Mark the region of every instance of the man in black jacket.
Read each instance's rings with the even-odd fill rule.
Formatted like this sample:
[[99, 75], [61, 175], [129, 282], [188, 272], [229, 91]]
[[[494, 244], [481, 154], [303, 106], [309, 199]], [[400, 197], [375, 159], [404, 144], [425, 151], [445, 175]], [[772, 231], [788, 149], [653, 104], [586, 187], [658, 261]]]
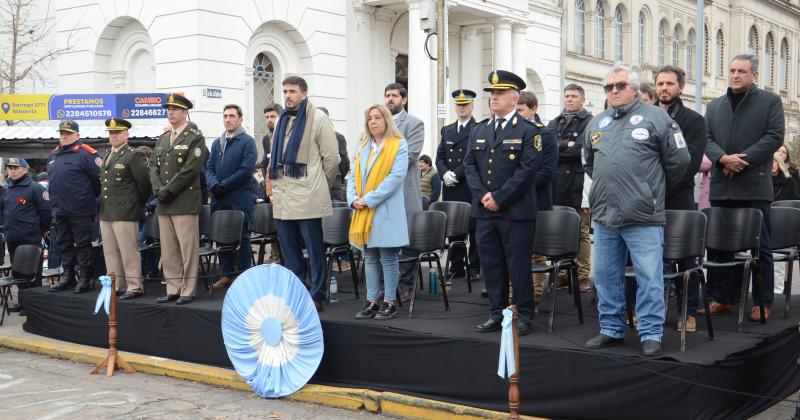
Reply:
[[[339, 171], [336, 177], [334, 184], [330, 186], [331, 200], [346, 201], [345, 180], [350, 169], [350, 162], [348, 154], [346, 138], [342, 134], [335, 130], [340, 158], [340, 162], [338, 166]], [[324, 107], [317, 107], [322, 111], [329, 116], [329, 111]]]
[[[657, 105], [666, 112], [682, 131], [691, 159], [690, 163], [682, 179], [675, 188], [666, 192], [665, 201], [665, 210], [697, 210], [697, 204], [694, 198], [694, 176], [698, 171], [703, 158], [707, 142], [705, 130], [705, 120], [700, 114], [684, 106], [680, 97], [685, 84], [685, 73], [682, 69], [671, 66], [665, 66], [655, 74], [657, 98]], [[689, 282], [686, 331], [691, 332], [696, 331], [696, 321], [694, 317], [697, 309], [699, 286], [698, 280], [694, 275]], [[693, 266], [694, 261], [680, 262], [678, 269], [682, 270], [686, 268], [688, 264]], [[678, 330], [683, 330], [682, 319], [678, 325]]]
[[[555, 133], [558, 144], [558, 160], [556, 174], [552, 181], [552, 188], [555, 205], [572, 207], [581, 215], [580, 245], [578, 257], [578, 274], [581, 291], [588, 291], [591, 287], [589, 283], [591, 246], [590, 231], [591, 218], [588, 208], [581, 208], [584, 179], [584, 172], [581, 160], [581, 150], [583, 146], [584, 130], [592, 118], [592, 114], [583, 108], [585, 101], [585, 89], [577, 84], [568, 84], [564, 89], [564, 111], [548, 124], [548, 128], [552, 129]], [[568, 282], [567, 276], [560, 272], [558, 282], [559, 286], [566, 286]]]
[[[763, 213], [759, 257], [763, 278], [761, 298], [766, 308], [765, 317], [769, 318], [771, 312], [769, 308], [773, 301], [773, 286], [774, 280], [772, 252], [770, 238], [770, 205], [773, 198], [771, 171], [773, 155], [784, 142], [785, 122], [781, 98], [774, 93], [758, 88], [754, 82], [757, 77], [758, 59], [752, 54], [739, 54], [731, 60], [729, 73], [730, 85], [726, 93], [709, 104], [706, 114], [706, 127], [708, 142], [705, 153], [713, 163], [710, 193], [710, 200], [713, 207], [757, 208]], [[711, 314], [730, 314], [742, 276], [729, 269], [709, 270], [712, 297]], [[731, 253], [709, 253], [709, 259], [734, 259]], [[750, 312], [750, 321], [757, 321], [761, 318], [757, 304]]]

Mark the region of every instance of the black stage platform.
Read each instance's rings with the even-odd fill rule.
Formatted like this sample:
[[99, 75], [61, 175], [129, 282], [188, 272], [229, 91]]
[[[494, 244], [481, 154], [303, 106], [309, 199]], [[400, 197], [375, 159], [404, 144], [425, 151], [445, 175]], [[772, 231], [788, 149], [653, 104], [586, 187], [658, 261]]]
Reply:
[[[710, 386], [781, 398], [800, 388], [798, 316], [800, 304], [792, 305], [792, 319], [782, 319], [782, 298], [776, 299], [772, 319], [764, 326], [748, 322], [743, 333], [736, 333], [735, 315], [715, 317], [716, 340], [708, 341], [703, 318], [698, 318], [698, 332], [689, 334], [687, 352], [680, 353], [674, 310], [664, 337], [664, 356], [653, 361], [638, 356], [638, 339], [629, 333], [624, 346], [599, 353], [582, 348], [581, 344], [598, 332], [597, 314], [584, 292], [585, 326], [578, 325], [577, 313], [565, 291], [561, 291], [553, 335], [536, 326], [533, 333], [520, 339], [522, 413], [564, 419], [743, 419], [766, 409], [776, 401], [721, 392]], [[466, 294], [466, 285], [457, 280], [450, 311], [445, 313], [440, 296], [432, 297], [422, 291], [412, 320], [406, 317], [408, 306], [401, 308], [402, 317], [387, 321], [358, 321], [353, 318], [362, 302], [346, 291], [340, 292], [340, 303], [327, 306], [321, 316], [325, 340], [325, 354], [312, 383], [397, 392], [500, 411], [507, 411], [507, 383], [496, 375], [500, 333], [482, 334], [473, 332], [474, 326], [485, 319], [488, 305], [478, 293]], [[121, 350], [230, 368], [220, 329], [220, 313], [224, 293], [216, 293], [214, 299], [199, 298], [191, 305], [156, 304], [154, 299], [164, 291], [157, 283], [150, 283], [146, 297], [118, 304], [119, 346]], [[46, 288], [24, 289], [20, 298], [28, 313], [25, 331], [65, 341], [101, 347], [107, 347], [107, 316], [92, 314], [97, 291], [77, 296], [71, 292], [49, 293]], [[341, 290], [351, 284], [347, 274], [341, 274], [338, 282]], [[546, 313], [536, 318], [536, 325], [546, 325]]]

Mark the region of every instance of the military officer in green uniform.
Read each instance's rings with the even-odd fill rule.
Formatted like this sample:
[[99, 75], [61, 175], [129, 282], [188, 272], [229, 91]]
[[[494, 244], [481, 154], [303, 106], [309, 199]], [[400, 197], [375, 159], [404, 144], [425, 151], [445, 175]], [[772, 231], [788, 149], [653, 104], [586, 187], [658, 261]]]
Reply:
[[151, 184], [158, 200], [157, 209], [162, 255], [162, 266], [167, 285], [166, 295], [157, 299], [158, 304], [175, 301], [180, 305], [193, 302], [196, 290], [199, 253], [199, 215], [202, 209], [201, 192], [201, 174], [207, 151], [202, 133], [192, 125], [188, 125], [188, 110], [194, 106], [186, 97], [171, 93], [165, 106], [169, 122], [172, 128], [159, 137], [149, 164]]
[[115, 273], [117, 290], [125, 293], [119, 298], [123, 300], [136, 298], [143, 294], [141, 279], [141, 263], [138, 245], [139, 222], [143, 217], [143, 207], [152, 189], [145, 157], [128, 144], [128, 131], [132, 124], [124, 119], [111, 118], [104, 121], [109, 135], [110, 150], [105, 154], [101, 171], [101, 186], [100, 228], [103, 241], [103, 251], [108, 273]]

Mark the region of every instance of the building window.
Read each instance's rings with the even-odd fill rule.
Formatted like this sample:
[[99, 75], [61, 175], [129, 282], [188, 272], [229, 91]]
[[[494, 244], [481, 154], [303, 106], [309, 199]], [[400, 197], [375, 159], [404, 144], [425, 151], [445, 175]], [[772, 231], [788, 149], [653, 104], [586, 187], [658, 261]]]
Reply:
[[717, 31], [716, 38], [716, 56], [717, 60], [716, 65], [716, 73], [718, 77], [724, 77], [724, 66], [725, 60], [724, 47], [725, 49], [724, 37], [721, 29]]
[[690, 30], [687, 37], [686, 56], [686, 68], [687, 78], [694, 80], [695, 77], [694, 60], [696, 52], [696, 45], [695, 41], [696, 33], [694, 30]]
[[581, 54], [585, 54], [585, 7], [584, 0], [575, 0], [575, 52]]
[[789, 52], [788, 43], [786, 38], [784, 38], [781, 43], [780, 55], [779, 70], [779, 81], [778, 86], [783, 90], [788, 91], [789, 57]]
[[620, 62], [623, 60], [623, 15], [622, 6], [618, 5], [615, 11], [614, 32], [614, 57], [615, 61]]
[[764, 86], [769, 87], [773, 86], [774, 82], [773, 78], [774, 60], [774, 40], [771, 32], [767, 34], [765, 47], [764, 60]]
[[604, 9], [602, 4], [599, 0], [596, 4], [595, 19], [594, 23], [595, 33], [595, 56], [598, 58], [604, 58], [604, 45], [605, 41], [604, 32], [604, 22], [605, 14]]
[[275, 76], [273, 63], [265, 53], [260, 53], [255, 59], [253, 65], [253, 84], [254, 108], [256, 112], [255, 125], [255, 139], [261, 139], [268, 131], [266, 119], [260, 113], [266, 106], [274, 102], [275, 98]]
[[748, 53], [758, 55], [759, 51], [759, 45], [758, 32], [755, 26], [751, 26], [749, 31], [748, 40], [747, 51]]
[[703, 69], [705, 73], [710, 75], [709, 53], [710, 47], [710, 33], [707, 25], [704, 25], [704, 42], [703, 49], [704, 47], [703, 56]]
[[676, 26], [673, 32], [672, 45], [672, 65], [676, 67], [681, 67], [680, 52], [680, 39], [682, 35], [682, 31], [680, 26]]
[[638, 26], [638, 38], [639, 44], [638, 48], [639, 56], [638, 61], [640, 66], [643, 66], [645, 62], [646, 50], [646, 17], [644, 11], [640, 11], [639, 15]]
[[668, 32], [668, 25], [666, 21], [662, 20], [659, 26], [658, 39], [658, 65], [663, 67], [666, 62], [667, 36]]

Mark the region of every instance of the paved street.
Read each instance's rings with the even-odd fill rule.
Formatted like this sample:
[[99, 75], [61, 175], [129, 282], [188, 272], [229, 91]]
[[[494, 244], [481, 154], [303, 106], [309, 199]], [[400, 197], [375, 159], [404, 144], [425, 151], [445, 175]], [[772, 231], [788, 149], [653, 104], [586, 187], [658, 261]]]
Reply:
[[251, 393], [206, 385], [178, 379], [140, 373], [130, 375], [119, 373], [110, 378], [103, 375], [89, 375], [90, 365], [0, 348], [0, 418], [12, 419], [96, 419], [103, 418], [126, 419], [156, 418], [183, 419], [243, 419], [247, 418], [282, 419], [363, 419], [383, 417], [365, 412], [353, 412], [290, 401], [262, 399]]

